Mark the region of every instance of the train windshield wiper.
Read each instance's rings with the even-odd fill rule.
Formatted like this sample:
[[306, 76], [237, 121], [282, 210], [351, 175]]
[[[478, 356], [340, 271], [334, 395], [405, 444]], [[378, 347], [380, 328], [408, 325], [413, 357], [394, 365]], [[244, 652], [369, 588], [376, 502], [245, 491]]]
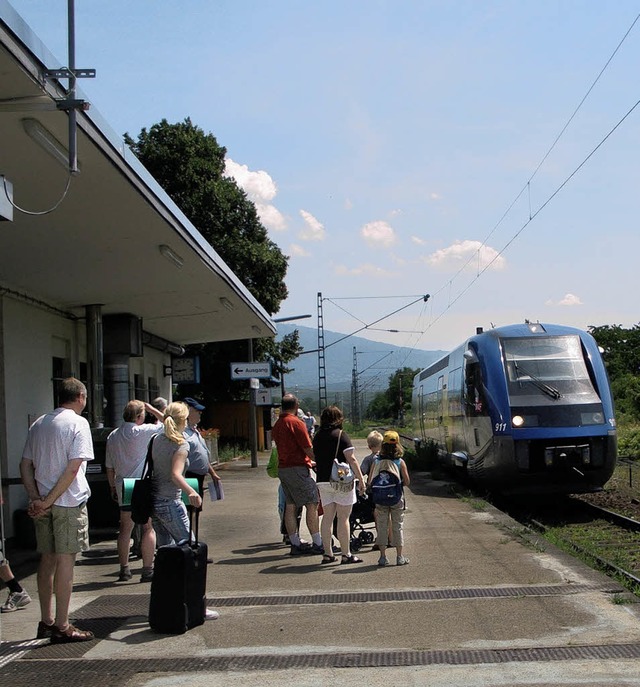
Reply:
[[558, 389], [547, 384], [521, 366], [514, 359], [514, 367], [518, 379], [520, 379], [520, 373], [528, 377], [531, 382], [544, 393], [556, 400], [561, 399], [561, 394]]

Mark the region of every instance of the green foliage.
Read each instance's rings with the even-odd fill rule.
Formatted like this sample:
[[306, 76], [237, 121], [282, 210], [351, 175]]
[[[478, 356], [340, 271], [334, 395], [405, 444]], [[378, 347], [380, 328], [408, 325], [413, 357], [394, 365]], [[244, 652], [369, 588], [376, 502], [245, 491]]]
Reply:
[[622, 457], [631, 457], [635, 458], [640, 456], [640, 425], [635, 424], [633, 425], [619, 425], [618, 430], [618, 455]]
[[387, 418], [394, 418], [400, 426], [404, 426], [407, 414], [411, 411], [411, 399], [413, 379], [420, 370], [407, 367], [395, 371], [389, 378], [389, 385], [386, 391], [377, 394], [367, 407], [366, 416], [371, 419], [380, 420]]
[[592, 326], [588, 329], [604, 352], [603, 356], [611, 382], [611, 386], [616, 408], [616, 414], [619, 424], [640, 421], [640, 325], [635, 325], [628, 330], [618, 325], [605, 325], [603, 326]]
[[[165, 119], [148, 129], [142, 129], [136, 141], [127, 134], [124, 139], [152, 175], [268, 313], [276, 313], [287, 294], [285, 279], [288, 259], [268, 236], [266, 228], [260, 223], [255, 206], [233, 179], [224, 176], [226, 149], [219, 145], [213, 134], [207, 134], [188, 119], [171, 125]], [[202, 385], [181, 385], [181, 396], [201, 394], [206, 401], [247, 398], [247, 383], [230, 381], [229, 362], [247, 359], [248, 345], [245, 340], [188, 346], [188, 354], [200, 356]], [[271, 360], [274, 373], [278, 375], [300, 352], [297, 330], [278, 343], [268, 338], [254, 341], [254, 360]]]
[[284, 280], [287, 268], [287, 259], [275, 243], [268, 238], [267, 231], [258, 218], [255, 206], [233, 179], [224, 176], [226, 149], [219, 145], [215, 137], [196, 126], [187, 118], [184, 122], [170, 124], [164, 119], [149, 129], [143, 128], [135, 141], [127, 134], [125, 140], [139, 159], [204, 237], [224, 260], [253, 295], [270, 314], [277, 312], [280, 304], [288, 295]]

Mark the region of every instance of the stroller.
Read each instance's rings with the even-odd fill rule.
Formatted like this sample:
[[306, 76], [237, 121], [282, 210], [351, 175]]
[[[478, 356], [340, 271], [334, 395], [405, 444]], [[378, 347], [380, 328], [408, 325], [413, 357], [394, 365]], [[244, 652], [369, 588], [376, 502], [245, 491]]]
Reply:
[[[358, 494], [356, 503], [354, 504], [349, 518], [350, 534], [350, 547], [352, 551], [359, 551], [362, 546], [368, 544], [372, 544], [375, 539], [374, 532], [370, 529], [375, 529], [374, 506], [372, 499], [366, 494], [362, 495]], [[371, 528], [368, 529], [364, 527], [371, 524]]]

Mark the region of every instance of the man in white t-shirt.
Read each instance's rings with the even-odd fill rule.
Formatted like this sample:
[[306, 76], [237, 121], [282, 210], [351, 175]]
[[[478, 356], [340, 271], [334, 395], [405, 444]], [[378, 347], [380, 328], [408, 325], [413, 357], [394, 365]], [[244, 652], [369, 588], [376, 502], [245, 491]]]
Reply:
[[[20, 466], [21, 477], [29, 498], [29, 514], [34, 520], [38, 550], [41, 554], [37, 581], [42, 617], [37, 630], [37, 638], [50, 637], [52, 644], [93, 640], [93, 632], [78, 629], [70, 624], [68, 614], [73, 585], [74, 566], [77, 553], [89, 549], [87, 503], [91, 492], [86, 477], [86, 463], [94, 458], [91, 432], [88, 421], [81, 415], [87, 403], [87, 391], [83, 383], [72, 377], [62, 381], [59, 394], [60, 406], [54, 411], [38, 418], [30, 427]], [[53, 611], [54, 591], [56, 600], [55, 617]]]
[[[128, 562], [131, 536], [134, 526], [131, 514], [131, 506], [123, 506], [123, 479], [128, 478], [141, 478], [150, 439], [163, 429], [163, 424], [144, 424], [146, 411], [157, 420], [162, 420], [163, 414], [150, 404], [138, 400], [128, 401], [123, 412], [124, 424], [111, 432], [107, 438], [105, 466], [108, 480], [113, 498], [118, 502], [120, 509], [119, 535], [117, 544], [120, 567], [119, 581], [129, 581], [132, 577]], [[151, 582], [153, 574], [153, 562], [156, 544], [155, 533], [150, 520], [143, 525], [140, 546], [143, 564], [141, 582]]]

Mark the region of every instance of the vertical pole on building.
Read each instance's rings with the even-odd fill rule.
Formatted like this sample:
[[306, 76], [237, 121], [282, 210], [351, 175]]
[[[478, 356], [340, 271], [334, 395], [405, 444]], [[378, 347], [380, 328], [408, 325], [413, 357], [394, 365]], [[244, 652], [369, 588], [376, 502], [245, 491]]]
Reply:
[[90, 426], [94, 428], [104, 427], [104, 355], [101, 305], [89, 305], [85, 307], [86, 319], [86, 349], [88, 384], [88, 401]]
[[[68, 68], [69, 72], [68, 87], [68, 98], [75, 101], [76, 95], [76, 76], [75, 71], [76, 67], [75, 48], [75, 15], [74, 0], [68, 0]], [[73, 174], [78, 173], [77, 150], [77, 115], [75, 107], [71, 107], [68, 112], [69, 154], [69, 171]]]
[[[257, 433], [256, 410], [256, 390], [251, 387], [251, 379], [249, 382], [249, 438], [251, 461], [251, 467], [254, 468], [258, 467], [257, 446]], [[253, 339], [248, 339], [248, 362], [253, 363]]]

